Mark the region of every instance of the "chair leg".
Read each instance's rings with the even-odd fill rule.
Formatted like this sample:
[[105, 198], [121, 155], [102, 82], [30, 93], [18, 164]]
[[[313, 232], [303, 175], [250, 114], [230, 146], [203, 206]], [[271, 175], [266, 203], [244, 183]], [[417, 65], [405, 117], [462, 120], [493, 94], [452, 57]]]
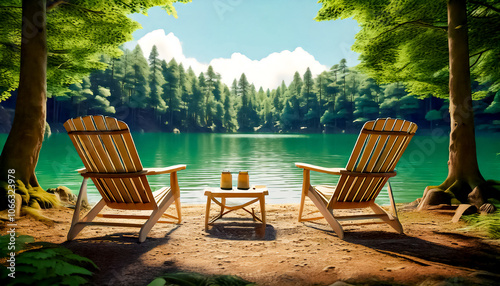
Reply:
[[151, 229], [161, 217], [163, 214], [174, 201], [175, 199], [173, 195], [172, 190], [170, 190], [165, 196], [163, 200], [158, 207], [158, 208], [153, 211], [150, 217], [145, 223], [142, 227], [139, 234], [139, 242], [143, 242], [146, 240], [147, 236]]
[[304, 208], [305, 200], [305, 196], [302, 192], [301, 199], [299, 209], [298, 221], [300, 222], [302, 221], [302, 217]]
[[93, 220], [97, 214], [101, 211], [105, 204], [104, 200], [102, 200], [91, 209], [84, 218], [80, 221], [80, 214], [82, 201], [86, 198], [87, 194], [87, 184], [88, 178], [84, 178], [82, 183], [76, 204], [71, 226], [67, 236], [67, 240], [70, 241], [74, 239], [77, 235], [86, 225], [84, 224], [79, 224], [79, 222], [89, 222]]
[[338, 221], [335, 218], [331, 209], [327, 209], [327, 208], [319, 196], [313, 188], [311, 188], [308, 193], [309, 197], [332, 228], [335, 233], [337, 234], [340, 239], [344, 239], [344, 232], [342, 227]]
[[303, 171], [303, 180], [302, 189], [301, 200], [300, 204], [299, 209], [298, 221], [301, 222], [304, 208], [305, 201], [305, 197], [307, 194], [308, 190], [310, 186], [310, 171], [305, 169]]
[[206, 211], [205, 216], [205, 231], [208, 231], [208, 226], [210, 211], [212, 196], [211, 194], [208, 194], [207, 197]]
[[175, 204], [177, 212], [178, 222], [179, 223], [181, 223], [181, 212], [180, 193], [180, 189], [178, 184], [177, 173], [178, 172], [174, 172], [170, 174], [170, 184], [171, 190], [174, 195], [175, 199]]
[[177, 212], [178, 222], [180, 224], [182, 220], [181, 213], [181, 207], [180, 198], [179, 196], [175, 198], [175, 204]]
[[67, 238], [68, 241], [73, 240], [82, 229], [86, 226], [85, 222], [91, 222], [104, 207], [106, 205], [104, 199], [101, 199], [87, 214], [82, 220], [78, 221], [73, 224], [72, 225], [68, 233]]
[[377, 204], [375, 203], [374, 203], [370, 205], [370, 208], [377, 214], [384, 214], [387, 216], [387, 220], [385, 222], [388, 224], [399, 233], [401, 234], [405, 233], [403, 232], [403, 228], [397, 217], [393, 217], [392, 215], [388, 213]]

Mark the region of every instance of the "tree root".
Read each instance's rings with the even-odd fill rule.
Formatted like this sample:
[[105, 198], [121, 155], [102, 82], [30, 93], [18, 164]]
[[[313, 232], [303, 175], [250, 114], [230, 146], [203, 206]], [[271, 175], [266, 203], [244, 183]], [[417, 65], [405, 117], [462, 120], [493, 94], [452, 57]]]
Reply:
[[[59, 197], [53, 194], [47, 192], [40, 187], [33, 187], [29, 184], [25, 185], [20, 179], [15, 182], [15, 193], [21, 195], [21, 215], [30, 215], [36, 219], [45, 223], [50, 224], [54, 222], [42, 214], [42, 209], [57, 208], [61, 208], [61, 201]], [[9, 193], [9, 186], [5, 181], [0, 181], [0, 199], [2, 202], [2, 208], [7, 210], [8, 206], [7, 202]]]
[[444, 204], [450, 205], [455, 204], [470, 204], [476, 207], [476, 209], [482, 213], [493, 213], [496, 209], [493, 203], [495, 200], [500, 201], [500, 182], [492, 180], [485, 181], [475, 186], [471, 186], [467, 181], [461, 180], [456, 180], [451, 183], [447, 181], [439, 186], [428, 186], [425, 190], [422, 198], [417, 209], [418, 211], [428, 209], [430, 206]]

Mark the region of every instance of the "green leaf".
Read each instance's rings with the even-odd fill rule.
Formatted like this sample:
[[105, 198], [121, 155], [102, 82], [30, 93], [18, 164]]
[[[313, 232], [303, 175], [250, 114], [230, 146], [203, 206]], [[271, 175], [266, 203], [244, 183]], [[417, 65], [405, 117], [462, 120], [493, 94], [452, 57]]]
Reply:
[[82, 277], [78, 276], [66, 276], [68, 277], [63, 277], [63, 278], [60, 284], [63, 285], [69, 285], [73, 286], [86, 284], [88, 281], [88, 280]]

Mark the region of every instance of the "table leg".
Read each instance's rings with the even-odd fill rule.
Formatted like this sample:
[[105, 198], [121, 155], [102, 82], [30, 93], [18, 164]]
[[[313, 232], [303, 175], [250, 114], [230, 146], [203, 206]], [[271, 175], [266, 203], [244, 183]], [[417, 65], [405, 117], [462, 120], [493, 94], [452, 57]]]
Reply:
[[265, 202], [265, 195], [261, 195], [260, 200], [261, 216], [262, 222], [262, 226], [264, 234], [265, 234], [266, 224], [266, 219]]
[[207, 198], [206, 212], [205, 217], [205, 231], [208, 231], [208, 225], [210, 210], [212, 197], [210, 193], [209, 195], [208, 193]]
[[223, 214], [225, 209], [226, 199], [225, 197], [221, 197], [221, 205], [222, 203], [220, 215], [222, 217]]

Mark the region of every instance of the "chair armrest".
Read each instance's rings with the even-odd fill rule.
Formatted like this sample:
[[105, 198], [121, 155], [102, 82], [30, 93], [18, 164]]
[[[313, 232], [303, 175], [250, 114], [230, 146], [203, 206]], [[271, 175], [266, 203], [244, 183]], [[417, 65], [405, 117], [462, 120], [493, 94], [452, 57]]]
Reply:
[[176, 165], [167, 167], [159, 168], [144, 168], [145, 172], [146, 170], [146, 175], [155, 175], [173, 173], [182, 170], [186, 169], [186, 165]]
[[82, 168], [75, 170], [80, 174], [88, 172], [87, 171], [85, 167], [83, 168]]
[[315, 171], [317, 172], [331, 174], [335, 175], [339, 175], [343, 174], [341, 172], [346, 170], [343, 168], [327, 168], [313, 165], [309, 164], [301, 163], [295, 163], [296, 167], [298, 167], [307, 170]]

